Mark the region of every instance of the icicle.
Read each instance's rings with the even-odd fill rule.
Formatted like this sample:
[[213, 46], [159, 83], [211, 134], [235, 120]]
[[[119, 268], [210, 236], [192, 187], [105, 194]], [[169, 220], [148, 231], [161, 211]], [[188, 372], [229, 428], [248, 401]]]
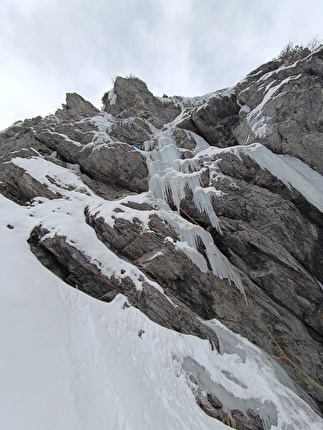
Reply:
[[147, 162], [150, 176], [149, 187], [156, 197], [166, 199], [171, 198], [178, 211], [180, 208], [180, 203], [186, 196], [186, 190], [187, 188], [192, 192], [194, 204], [201, 213], [205, 213], [208, 217], [212, 226], [220, 232], [220, 227], [218, 219], [213, 209], [211, 200], [212, 196], [215, 192], [206, 191], [201, 186], [200, 171], [197, 171], [197, 165], [195, 160], [180, 160], [180, 153], [172, 138], [168, 135], [162, 134], [158, 137], [158, 146], [159, 150], [154, 150], [147, 154]]
[[170, 185], [171, 194], [173, 202], [179, 211], [180, 202], [185, 198], [185, 192], [186, 182], [184, 177], [182, 176], [178, 177], [174, 176], [170, 179], [169, 185]]
[[173, 144], [169, 144], [171, 145], [164, 146], [159, 152], [161, 157], [161, 159], [164, 163], [166, 168], [169, 167], [173, 167], [173, 163], [175, 159], [176, 160], [180, 158], [180, 154], [177, 147]]
[[211, 194], [207, 193], [204, 188], [200, 187], [196, 187], [193, 191], [193, 200], [196, 207], [200, 212], [202, 212], [206, 213], [210, 221], [212, 226], [218, 231], [221, 232], [219, 221], [214, 211], [211, 201]]
[[182, 174], [172, 174], [170, 181], [170, 186], [172, 193], [172, 198], [175, 205], [179, 210], [181, 200], [185, 199], [186, 193], [186, 189], [187, 187], [193, 192], [196, 187], [200, 186], [200, 177], [197, 175], [193, 175], [195, 176], [180, 173]]
[[154, 149], [155, 143], [154, 141], [150, 140], [143, 142], [143, 149], [146, 151], [152, 151]]
[[182, 161], [181, 166], [181, 171], [184, 173], [189, 173], [194, 172], [198, 170], [198, 166], [196, 160], [188, 159], [186, 159]]
[[112, 105], [116, 104], [117, 98], [117, 94], [115, 93], [113, 88], [109, 91], [108, 96], [108, 98], [110, 102], [111, 106]]
[[148, 166], [150, 177], [154, 176], [154, 175], [159, 173], [163, 171], [163, 164], [161, 160], [157, 159], [153, 160], [150, 160], [148, 164]]
[[198, 225], [194, 225], [181, 218], [174, 217], [174, 214], [169, 214], [164, 212], [163, 217], [174, 229], [182, 242], [186, 242], [188, 246], [181, 244], [176, 244], [188, 257], [195, 264], [199, 267], [202, 272], [207, 272], [207, 264], [205, 258], [197, 249], [199, 240], [202, 240], [206, 255], [214, 275], [221, 279], [228, 279], [229, 282], [234, 284], [240, 291], [245, 296], [244, 288], [239, 275], [234, 267], [230, 262], [219, 250], [215, 245], [212, 237], [208, 232]]
[[149, 183], [149, 187], [151, 191], [155, 196], [156, 197], [165, 201], [167, 201], [168, 195], [168, 184], [166, 179], [165, 176], [162, 176], [157, 173], [150, 179]]
[[165, 147], [169, 145], [173, 145], [175, 146], [173, 139], [168, 135], [163, 134], [158, 138], [158, 142], [159, 148], [160, 150]]

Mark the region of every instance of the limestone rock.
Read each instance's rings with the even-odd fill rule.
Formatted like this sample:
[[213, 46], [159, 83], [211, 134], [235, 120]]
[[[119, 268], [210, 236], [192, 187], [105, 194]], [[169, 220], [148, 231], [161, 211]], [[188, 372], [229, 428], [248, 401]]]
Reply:
[[235, 96], [233, 95], [213, 96], [204, 106], [192, 112], [192, 121], [199, 131], [199, 134], [202, 136], [212, 145], [220, 147], [232, 146], [238, 143], [232, 133], [232, 131], [238, 123], [238, 113], [240, 108], [235, 100]]
[[62, 120], [66, 121], [71, 120], [76, 120], [81, 119], [84, 117], [90, 117], [96, 115], [100, 111], [93, 106], [90, 102], [85, 100], [83, 97], [76, 93], [66, 93], [66, 104], [63, 104], [61, 109], [58, 109], [55, 113], [56, 116]]
[[323, 115], [322, 86], [323, 52], [321, 50], [298, 62], [289, 67], [273, 68], [277, 63], [272, 63], [263, 67], [259, 73], [255, 72], [249, 76], [248, 80], [241, 83], [235, 89], [238, 103], [241, 105], [239, 125], [232, 131], [240, 144], [260, 142], [269, 147], [273, 152], [291, 155], [300, 159], [319, 172], [323, 173], [321, 160], [323, 155], [322, 134]]
[[252, 409], [248, 409], [247, 415], [244, 415], [241, 411], [237, 410], [232, 410], [231, 413], [232, 418], [234, 421], [234, 427], [238, 430], [263, 430], [264, 426], [260, 418]]
[[175, 119], [180, 114], [180, 108], [174, 105], [173, 101], [169, 101], [164, 103], [154, 96], [148, 89], [146, 84], [141, 80], [135, 77], [131, 77], [127, 78], [117, 77], [115, 81], [113, 90], [106, 94], [103, 99], [104, 107], [105, 111], [121, 118], [138, 117], [148, 121], [156, 127], [160, 127], [165, 124]]
[[147, 191], [147, 177], [148, 173], [145, 159], [141, 152], [137, 150], [125, 143], [121, 143], [117, 145], [106, 143], [96, 147], [83, 140], [84, 146], [63, 134], [40, 130], [37, 134], [38, 139], [39, 139], [59, 155], [62, 159], [72, 163], [79, 164], [83, 172], [92, 178], [104, 184], [115, 185], [118, 189], [123, 188], [133, 191]]
[[137, 290], [130, 278], [125, 277], [121, 284], [119, 278], [105, 276], [98, 267], [62, 236], [55, 235], [54, 237], [47, 236], [48, 231], [38, 226], [32, 231], [29, 242], [33, 251], [43, 264], [72, 286], [98, 299], [105, 301], [110, 301], [120, 292], [126, 296], [131, 304], [139, 308], [150, 318], [159, 324], [183, 333], [193, 334], [209, 340], [213, 348], [219, 348], [218, 340], [214, 332], [196, 318], [192, 311], [184, 305], [179, 308], [175, 307], [161, 292], [146, 282], [142, 291]]
[[20, 204], [24, 204], [39, 196], [45, 197], [51, 199], [58, 197], [44, 185], [39, 182], [32, 177], [21, 168], [12, 163], [10, 163], [5, 170], [0, 176], [1, 182], [0, 186], [0, 190], [2, 194]]
[[125, 142], [131, 144], [137, 144], [141, 145], [150, 138], [150, 132], [149, 123], [140, 118], [132, 118], [120, 119], [113, 125], [111, 129], [110, 136], [111, 136], [118, 141]]
[[219, 409], [223, 408], [223, 403], [216, 397], [214, 393], [210, 392], [208, 392], [207, 395], [207, 399], [211, 405], [215, 408]]

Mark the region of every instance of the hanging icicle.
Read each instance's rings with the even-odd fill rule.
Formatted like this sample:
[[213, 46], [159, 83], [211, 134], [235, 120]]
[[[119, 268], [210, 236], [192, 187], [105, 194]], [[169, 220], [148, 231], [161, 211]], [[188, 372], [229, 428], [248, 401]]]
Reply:
[[[219, 221], [213, 209], [211, 200], [212, 196], [212, 190], [205, 191], [201, 184], [200, 172], [197, 170], [197, 166], [195, 160], [180, 160], [181, 155], [179, 150], [170, 135], [165, 133], [161, 133], [158, 138], [158, 147], [147, 154], [147, 162], [150, 176], [149, 187], [155, 196], [164, 200], [171, 199], [173, 203], [179, 211], [180, 202], [185, 199], [187, 190], [190, 190], [193, 196], [193, 201], [196, 207], [200, 212], [205, 213], [208, 217], [212, 226], [220, 231]], [[213, 194], [216, 194], [215, 189]]]

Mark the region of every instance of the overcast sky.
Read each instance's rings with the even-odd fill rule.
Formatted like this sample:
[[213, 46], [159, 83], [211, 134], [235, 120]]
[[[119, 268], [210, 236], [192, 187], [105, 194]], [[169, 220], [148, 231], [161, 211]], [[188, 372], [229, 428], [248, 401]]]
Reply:
[[154, 94], [193, 96], [203, 94], [234, 85], [256, 67], [278, 55], [287, 43], [305, 44], [315, 37], [323, 40], [323, 0], [1, 0], [0, 11], [0, 130], [19, 119], [52, 113], [65, 102], [65, 92], [77, 92], [100, 108], [102, 94], [111, 88], [114, 76], [133, 74], [144, 80]]

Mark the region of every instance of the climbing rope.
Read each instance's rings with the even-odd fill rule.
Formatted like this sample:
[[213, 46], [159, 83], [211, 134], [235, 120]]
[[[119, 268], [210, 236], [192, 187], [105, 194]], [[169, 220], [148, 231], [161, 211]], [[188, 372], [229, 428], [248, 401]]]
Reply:
[[[230, 276], [230, 278], [239, 290], [243, 296], [247, 304], [247, 298], [245, 294], [245, 292], [242, 286], [242, 283], [238, 281], [238, 280], [229, 266], [225, 258], [222, 258], [222, 262], [223, 262]], [[190, 220], [198, 226], [202, 228], [204, 228], [198, 223], [188, 214], [181, 208], [179, 206], [179, 210], [185, 214]]]
[[319, 389], [323, 391], [323, 386], [316, 381], [312, 378], [302, 369], [289, 357], [286, 354], [283, 350], [262, 319], [257, 311], [248, 298], [247, 299], [247, 300], [249, 307], [253, 312], [257, 318], [261, 323], [267, 333], [281, 354], [281, 357], [269, 357], [273, 360], [285, 359], [287, 361], [297, 370], [305, 377], [314, 385]]
[[[323, 386], [316, 381], [312, 378], [302, 369], [289, 357], [285, 353], [280, 345], [268, 328], [264, 321], [262, 319], [257, 311], [250, 301], [248, 297], [244, 294], [245, 299], [249, 308], [250, 308], [262, 325], [274, 344], [277, 348], [281, 355], [280, 357], [275, 357], [271, 356], [270, 358], [273, 360], [285, 359], [287, 361], [298, 371], [320, 390], [323, 391]], [[180, 212], [184, 214], [195, 224], [202, 228], [204, 228], [197, 222], [188, 214], [180, 207], [179, 208]], [[225, 265], [226, 265], [227, 269], [235, 283], [238, 283], [234, 275], [227, 264], [225, 260], [223, 260]]]
[[187, 216], [194, 224], [198, 225], [198, 226], [203, 228], [200, 224], [195, 221], [191, 216], [180, 207], [179, 208], [180, 212], [181, 212]]

